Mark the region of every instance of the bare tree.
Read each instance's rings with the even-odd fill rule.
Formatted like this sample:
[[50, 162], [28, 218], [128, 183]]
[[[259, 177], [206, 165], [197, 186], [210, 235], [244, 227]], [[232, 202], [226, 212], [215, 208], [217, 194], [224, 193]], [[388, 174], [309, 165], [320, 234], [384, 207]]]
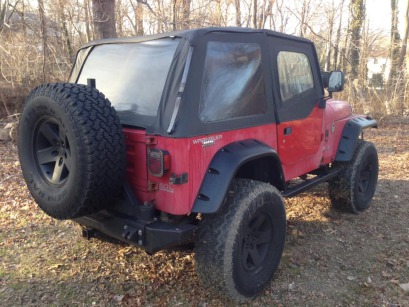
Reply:
[[256, 28], [257, 28], [257, 22], [258, 6], [258, 2], [257, 0], [253, 0], [253, 27]]
[[236, 25], [237, 27], [241, 27], [242, 23], [241, 18], [241, 4], [240, 6], [241, 1], [239, 0], [234, 0], [235, 8], [235, 17]]
[[407, 44], [409, 32], [409, 0], [407, 0], [406, 3], [404, 19], [404, 34], [402, 40], [402, 46], [399, 58], [398, 64], [398, 68], [401, 70], [404, 68], [405, 64], [407, 48]]
[[181, 28], [186, 29], [190, 27], [190, 22], [189, 17], [190, 19], [190, 14], [191, 0], [182, 0], [182, 17], [183, 19], [179, 22], [181, 26]]
[[117, 37], [115, 17], [115, 0], [92, 0], [93, 8], [93, 13], [95, 33], [97, 39], [106, 38], [110, 38]]
[[85, 20], [85, 26], [87, 38], [87, 41], [90, 41], [94, 39], [93, 31], [92, 27], [90, 9], [90, 4], [89, 0], [84, 0], [84, 4]]
[[68, 29], [67, 21], [67, 17], [65, 12], [66, 2], [62, 0], [58, 0], [58, 13], [62, 29], [65, 42], [65, 44], [69, 57], [72, 58], [74, 53], [73, 50], [71, 41]]
[[390, 56], [391, 66], [390, 70], [388, 83], [388, 87], [390, 87], [397, 81], [399, 72], [398, 67], [399, 58], [400, 52], [400, 45], [401, 41], [399, 32], [398, 27], [398, 0], [391, 0], [391, 9], [392, 13], [391, 24], [391, 31], [390, 52]]
[[338, 57], [340, 52], [339, 52], [341, 36], [342, 22], [343, 13], [344, 5], [344, 0], [342, 0], [339, 9], [340, 14], [339, 16], [339, 20], [334, 47], [333, 66], [336, 71], [338, 68]]
[[13, 14], [16, 10], [16, 7], [19, 1], [15, 1], [12, 3], [8, 0], [0, 0], [0, 32], [3, 30], [4, 26], [9, 26], [9, 21]]
[[1, 31], [6, 23], [6, 14], [8, 9], [9, 3], [9, 1], [7, 0], [3, 1], [0, 1], [0, 31]]
[[333, 31], [335, 20], [335, 15], [334, 4], [333, 2], [332, 6], [327, 8], [326, 10], [328, 29], [329, 27], [328, 32], [326, 48], [326, 53], [325, 70], [328, 71], [331, 69], [331, 52], [333, 48], [332, 45], [332, 41]]
[[307, 20], [309, 13], [309, 12], [311, 5], [311, 0], [303, 0], [302, 7], [300, 15], [300, 21], [299, 36], [304, 37], [305, 37], [307, 30]]
[[46, 72], [46, 68], [48, 61], [48, 54], [47, 33], [47, 27], [45, 14], [44, 1], [42, 0], [38, 0], [38, 7], [40, 20], [41, 28], [42, 45], [43, 51], [43, 65], [42, 70], [43, 78], [43, 82], [46, 82], [46, 77], [47, 73]]
[[358, 70], [360, 62], [360, 51], [361, 37], [362, 27], [365, 17], [365, 0], [351, 0], [350, 5], [350, 10], [352, 19], [350, 28], [351, 34], [351, 38], [350, 42], [351, 46], [350, 53], [350, 72], [351, 80], [357, 79], [358, 75]]
[[135, 35], [136, 35], [140, 36], [144, 34], [144, 25], [143, 27], [144, 12], [142, 4], [138, 1], [135, 5], [132, 0], [129, 0], [130, 4], [132, 8], [133, 18], [128, 14], [127, 17], [132, 26], [134, 30]]

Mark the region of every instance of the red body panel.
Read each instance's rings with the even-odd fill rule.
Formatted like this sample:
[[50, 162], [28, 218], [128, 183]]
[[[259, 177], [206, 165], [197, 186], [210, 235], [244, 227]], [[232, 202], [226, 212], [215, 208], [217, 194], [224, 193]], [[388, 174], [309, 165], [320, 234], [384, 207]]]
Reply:
[[[282, 162], [285, 180], [288, 181], [311, 171], [334, 160], [343, 128], [347, 120], [351, 117], [350, 107], [346, 103], [337, 101], [328, 101], [326, 109], [321, 109], [316, 106], [307, 118], [278, 124], [272, 124], [236, 130], [189, 138], [173, 138], [158, 136], [147, 136], [144, 130], [124, 128], [127, 150], [127, 175], [128, 181], [138, 198], [141, 202], [152, 201], [157, 209], [171, 214], [180, 215], [188, 214], [191, 210], [208, 167], [215, 154], [223, 147], [233, 142], [248, 139], [255, 139], [264, 143], [277, 151]], [[146, 162], [147, 147], [155, 148], [168, 151], [171, 159], [171, 169], [162, 177], [156, 177], [148, 174]], [[171, 174], [179, 175], [183, 173], [188, 173], [188, 182], [184, 184], [170, 184]], [[284, 134], [285, 128], [291, 128], [291, 133]]]
[[[278, 126], [278, 152], [283, 166], [284, 176], [286, 181], [299, 176], [317, 168], [322, 158], [323, 152], [321, 147], [323, 135], [323, 117], [324, 109], [315, 107], [307, 118], [281, 123]], [[291, 129], [291, 133], [285, 134], [286, 129]]]

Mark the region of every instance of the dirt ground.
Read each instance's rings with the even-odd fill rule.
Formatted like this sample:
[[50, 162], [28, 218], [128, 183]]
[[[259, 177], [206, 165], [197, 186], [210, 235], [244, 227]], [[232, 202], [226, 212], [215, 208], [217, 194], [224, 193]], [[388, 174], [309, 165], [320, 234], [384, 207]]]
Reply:
[[[371, 208], [358, 215], [340, 213], [331, 209], [325, 184], [295, 198], [286, 200], [288, 231], [285, 249], [281, 263], [273, 281], [263, 294], [248, 304], [254, 306], [278, 305], [285, 306], [409, 306], [409, 292], [405, 292], [400, 285], [409, 283], [409, 117], [380, 120], [380, 127], [366, 134], [366, 138], [377, 145], [380, 161], [380, 175], [378, 188]], [[43, 214], [29, 195], [21, 175], [15, 142], [0, 143], [0, 306], [32, 305], [87, 306], [125, 305], [130, 306], [144, 305], [157, 306], [223, 306], [236, 304], [215, 296], [199, 284], [194, 267], [194, 254], [190, 251], [166, 251], [150, 256], [139, 248], [95, 239], [88, 241], [80, 237], [80, 227], [70, 221], [57, 221]]]

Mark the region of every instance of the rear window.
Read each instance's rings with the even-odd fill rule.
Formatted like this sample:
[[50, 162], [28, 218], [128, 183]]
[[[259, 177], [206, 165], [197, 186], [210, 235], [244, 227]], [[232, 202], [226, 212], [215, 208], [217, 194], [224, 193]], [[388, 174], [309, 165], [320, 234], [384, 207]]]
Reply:
[[111, 102], [120, 116], [122, 122], [130, 125], [135, 124], [137, 116], [143, 116], [149, 118], [143, 122], [152, 124], [157, 113], [163, 90], [179, 39], [172, 39], [170, 38], [139, 43], [129, 43], [100, 45], [93, 48], [86, 61], [79, 77], [77, 83], [87, 84], [87, 78], [94, 78], [96, 81], [96, 86]]
[[201, 99], [199, 110], [199, 116], [202, 122], [211, 122], [248, 116], [265, 113], [267, 109], [263, 75], [261, 63], [261, 49], [259, 45], [255, 43], [227, 42], [210, 41], [207, 46], [204, 75], [203, 79]]

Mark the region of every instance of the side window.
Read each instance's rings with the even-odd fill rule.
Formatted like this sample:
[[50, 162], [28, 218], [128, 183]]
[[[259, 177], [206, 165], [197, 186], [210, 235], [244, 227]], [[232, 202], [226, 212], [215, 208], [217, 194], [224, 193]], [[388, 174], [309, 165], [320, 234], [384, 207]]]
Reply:
[[281, 98], [284, 103], [289, 100], [295, 96], [314, 88], [314, 84], [311, 66], [307, 56], [305, 54], [301, 53], [285, 51], [281, 51], [278, 55], [277, 61]]
[[210, 122], [241, 117], [265, 113], [267, 110], [263, 75], [261, 63], [261, 49], [259, 45], [255, 43], [224, 42], [210, 41], [207, 45], [203, 80], [199, 113], [200, 120], [204, 122]]

